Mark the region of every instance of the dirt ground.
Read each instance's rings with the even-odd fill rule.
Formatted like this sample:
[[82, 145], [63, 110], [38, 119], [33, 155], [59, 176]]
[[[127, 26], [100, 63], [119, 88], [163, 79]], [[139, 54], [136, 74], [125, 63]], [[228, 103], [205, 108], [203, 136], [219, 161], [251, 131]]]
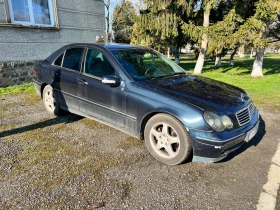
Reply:
[[21, 94], [0, 97], [0, 209], [153, 209], [251, 209], [255, 209], [263, 186], [267, 180], [267, 173], [272, 158], [280, 141], [278, 128], [280, 124], [280, 114], [260, 109], [262, 119], [260, 128], [256, 137], [224, 160], [218, 163], [187, 163], [177, 166], [169, 166], [161, 164], [151, 157], [143, 142], [114, 129], [101, 124], [89, 119], [66, 113], [59, 117], [50, 117], [43, 108], [40, 98], [34, 95]]

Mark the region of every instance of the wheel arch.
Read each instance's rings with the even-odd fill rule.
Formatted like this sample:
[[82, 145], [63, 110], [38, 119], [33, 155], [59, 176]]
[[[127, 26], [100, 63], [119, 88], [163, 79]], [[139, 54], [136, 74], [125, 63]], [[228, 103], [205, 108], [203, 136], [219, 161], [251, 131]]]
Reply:
[[158, 114], [166, 114], [171, 116], [178, 120], [183, 126], [184, 124], [180, 118], [179, 118], [175, 115], [169, 112], [165, 111], [154, 111], [149, 113], [144, 116], [141, 122], [140, 131], [140, 139], [143, 140], [144, 140], [144, 132], [147, 122], [154, 116]]
[[41, 98], [43, 98], [43, 91], [45, 87], [45, 86], [49, 85], [47, 83], [43, 83], [41, 86], [40, 92], [41, 94]]

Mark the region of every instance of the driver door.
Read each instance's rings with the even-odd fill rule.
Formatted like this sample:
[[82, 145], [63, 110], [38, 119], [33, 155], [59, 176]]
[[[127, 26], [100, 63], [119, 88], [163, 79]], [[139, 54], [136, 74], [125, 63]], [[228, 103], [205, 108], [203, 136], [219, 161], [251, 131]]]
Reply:
[[117, 71], [113, 67], [109, 61], [106, 56], [101, 50], [94, 48], [88, 48], [87, 51], [84, 62], [83, 69], [82, 73], [79, 75], [78, 80], [79, 101], [80, 111], [85, 113], [93, 117], [117, 126], [118, 127], [124, 127], [125, 123], [126, 109], [126, 94], [124, 84], [122, 81], [119, 87], [113, 87], [107, 84], [103, 84], [101, 80], [103, 76], [112, 75], [119, 76]]

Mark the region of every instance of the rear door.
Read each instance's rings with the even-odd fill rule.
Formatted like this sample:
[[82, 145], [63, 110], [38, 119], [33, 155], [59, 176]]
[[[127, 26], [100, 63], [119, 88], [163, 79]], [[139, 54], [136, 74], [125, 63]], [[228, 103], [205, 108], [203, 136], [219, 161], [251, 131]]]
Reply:
[[119, 127], [124, 127], [125, 122], [126, 104], [126, 95], [124, 82], [121, 82], [121, 85], [117, 87], [113, 87], [102, 83], [101, 80], [102, 77], [108, 75], [114, 75], [120, 78], [120, 76], [113, 66], [111, 61], [109, 61], [108, 56], [102, 50], [95, 48], [89, 48], [86, 53], [85, 59], [82, 72], [78, 78], [78, 82], [80, 102], [80, 111], [111, 124], [117, 125]]
[[65, 109], [70, 111], [73, 110], [79, 110], [79, 103], [78, 94], [77, 79], [80, 72], [84, 48], [71, 48], [63, 52], [53, 63], [51, 67], [51, 71], [50, 71], [53, 83], [52, 86], [54, 89], [54, 93], [57, 97], [59, 101], [60, 106]]

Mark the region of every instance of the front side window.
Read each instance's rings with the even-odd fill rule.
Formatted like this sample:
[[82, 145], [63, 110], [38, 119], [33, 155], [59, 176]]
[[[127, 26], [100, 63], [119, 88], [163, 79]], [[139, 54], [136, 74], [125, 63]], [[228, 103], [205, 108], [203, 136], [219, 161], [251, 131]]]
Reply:
[[106, 58], [103, 53], [95, 49], [88, 49], [88, 50], [84, 67], [85, 70], [84, 70], [86, 74], [89, 74], [93, 76], [101, 78], [108, 75], [115, 75], [115, 71], [113, 67]]
[[8, 0], [11, 20], [12, 23], [22, 24], [35, 25], [50, 26], [54, 26], [53, 9], [52, 0]]

